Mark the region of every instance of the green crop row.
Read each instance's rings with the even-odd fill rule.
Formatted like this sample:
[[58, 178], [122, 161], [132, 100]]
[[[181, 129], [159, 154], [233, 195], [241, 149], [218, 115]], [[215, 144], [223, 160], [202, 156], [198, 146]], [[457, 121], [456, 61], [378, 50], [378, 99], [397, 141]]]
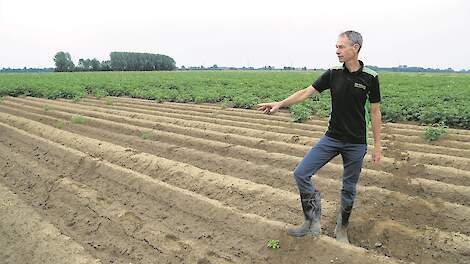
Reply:
[[[201, 102], [220, 103], [224, 107], [254, 108], [258, 103], [282, 100], [298, 90], [308, 87], [322, 72], [250, 71], [176, 71], [174, 72], [99, 72], [0, 74], [0, 96], [13, 96], [26, 95], [38, 97], [78, 99], [87, 95], [102, 97], [109, 96], [128, 96], [159, 101], [188, 102], [203, 103]], [[382, 114], [384, 121], [414, 121], [425, 124], [441, 123], [448, 126], [470, 129], [470, 74], [414, 73], [379, 73], [382, 98]], [[330, 113], [330, 93], [326, 91], [319, 96], [313, 96], [303, 103], [289, 107], [294, 121], [303, 121], [313, 114], [325, 117]]]

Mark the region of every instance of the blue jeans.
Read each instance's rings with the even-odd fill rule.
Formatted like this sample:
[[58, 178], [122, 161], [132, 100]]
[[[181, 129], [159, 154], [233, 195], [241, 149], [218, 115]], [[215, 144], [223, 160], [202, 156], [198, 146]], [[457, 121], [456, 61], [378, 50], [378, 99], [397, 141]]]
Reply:
[[361, 171], [364, 157], [367, 152], [367, 144], [355, 144], [343, 142], [325, 135], [320, 140], [315, 146], [310, 149], [308, 153], [304, 156], [303, 160], [299, 163], [294, 171], [294, 176], [300, 193], [313, 193], [315, 189], [311, 181], [311, 177], [321, 168], [332, 159], [339, 154], [341, 154], [343, 161], [343, 166], [344, 170], [342, 179], [341, 202], [345, 205], [352, 205], [354, 201], [356, 193], [356, 187]]

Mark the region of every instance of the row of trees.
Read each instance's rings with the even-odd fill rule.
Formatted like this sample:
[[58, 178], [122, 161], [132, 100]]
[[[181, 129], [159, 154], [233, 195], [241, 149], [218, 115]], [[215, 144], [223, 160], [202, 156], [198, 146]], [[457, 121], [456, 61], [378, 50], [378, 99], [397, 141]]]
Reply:
[[71, 55], [67, 52], [62, 52], [63, 51], [56, 53], [56, 55], [54, 57], [54, 62], [56, 67], [56, 71], [59, 72], [67, 72], [74, 71], [75, 67], [75, 66], [71, 58]]
[[451, 68], [443, 69], [433, 68], [429, 68], [410, 66], [412, 67], [405, 65], [400, 65], [397, 67], [384, 67], [370, 66], [366, 66], [376, 71], [400, 72], [438, 72], [445, 73], [460, 72], [464, 73], [466, 72], [470, 72], [470, 69], [468, 70], [463, 69], [459, 71], [457, 71]]
[[166, 70], [175, 70], [176, 66], [175, 62], [171, 57], [164, 55], [158, 54], [142, 53], [120, 52], [111, 52], [110, 56], [111, 60], [111, 68], [115, 70], [128, 71], [143, 71]]
[[121, 52], [111, 52], [110, 56], [110, 60], [102, 61], [101, 62], [95, 58], [93, 59], [79, 59], [77, 67], [73, 62], [69, 53], [61, 51], [54, 55], [55, 71], [60, 72], [85, 71], [153, 71], [166, 70], [168, 71], [176, 69], [176, 62], [170, 57], [165, 55], [145, 53]]
[[110, 61], [104, 61], [100, 62], [96, 58], [92, 59], [79, 59], [79, 61], [76, 70], [81, 71], [110, 71], [112, 70]]

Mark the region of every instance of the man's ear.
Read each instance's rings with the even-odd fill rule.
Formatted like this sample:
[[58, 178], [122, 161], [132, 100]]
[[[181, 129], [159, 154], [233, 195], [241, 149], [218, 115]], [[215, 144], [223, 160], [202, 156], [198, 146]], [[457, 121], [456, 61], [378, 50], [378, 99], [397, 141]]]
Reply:
[[360, 45], [356, 43], [356, 44], [353, 45], [354, 48], [355, 46], [356, 51], [359, 52], [360, 46]]

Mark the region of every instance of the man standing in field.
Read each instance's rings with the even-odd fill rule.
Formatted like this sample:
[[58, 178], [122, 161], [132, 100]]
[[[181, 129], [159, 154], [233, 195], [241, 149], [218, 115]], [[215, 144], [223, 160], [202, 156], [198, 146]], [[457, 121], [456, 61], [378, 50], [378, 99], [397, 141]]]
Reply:
[[294, 170], [294, 176], [300, 193], [301, 203], [305, 218], [305, 222], [301, 226], [288, 228], [287, 234], [298, 237], [309, 234], [318, 236], [321, 232], [321, 196], [312, 183], [311, 178], [317, 171], [337, 155], [342, 154], [344, 172], [342, 178], [341, 205], [335, 230], [336, 239], [349, 243], [347, 232], [348, 221], [352, 210], [356, 192], [356, 187], [360, 174], [364, 157], [367, 152], [367, 135], [369, 120], [369, 102], [374, 139], [374, 150], [372, 156], [373, 163], [378, 164], [381, 157], [381, 134], [380, 91], [377, 73], [364, 66], [363, 62], [358, 59], [358, 54], [362, 46], [362, 37], [360, 33], [353, 31], [346, 31], [339, 35], [336, 46], [336, 53], [339, 60], [343, 65], [329, 69], [324, 73], [310, 86], [293, 94], [283, 101], [259, 104], [258, 109], [268, 114], [275, 113], [278, 109], [301, 102], [315, 93], [330, 89], [332, 108], [330, 116], [328, 130], [315, 146], [311, 148]]

